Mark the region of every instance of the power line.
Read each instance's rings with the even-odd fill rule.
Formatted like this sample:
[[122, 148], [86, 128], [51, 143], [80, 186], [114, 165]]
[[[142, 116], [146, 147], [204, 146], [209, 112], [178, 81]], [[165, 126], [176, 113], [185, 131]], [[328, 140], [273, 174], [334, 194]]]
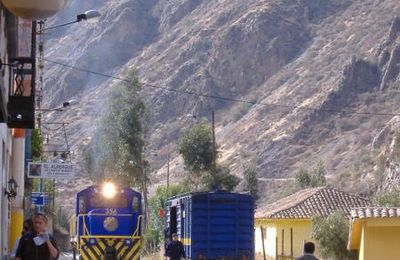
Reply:
[[[294, 110], [294, 109], [314, 111], [318, 109], [316, 108], [299, 107], [292, 105], [287, 105], [275, 103], [267, 103], [234, 98], [210, 94], [201, 93], [193, 91], [187, 90], [181, 90], [165, 87], [163, 87], [147, 83], [142, 83], [142, 85], [151, 88], [159, 89], [180, 94], [184, 94], [189, 95], [201, 97], [213, 99], [233, 102], [240, 103], [248, 103], [246, 104], [274, 107], [288, 108]], [[45, 58], [44, 60], [48, 62], [80, 71], [104, 77], [114, 79], [125, 82], [130, 82], [130, 80], [115, 76], [86, 69], [51, 60]], [[358, 115], [384, 116], [400, 116], [400, 113], [384, 113], [368, 112], [349, 110], [325, 109], [319, 109], [319, 111], [326, 112], [331, 112]]]

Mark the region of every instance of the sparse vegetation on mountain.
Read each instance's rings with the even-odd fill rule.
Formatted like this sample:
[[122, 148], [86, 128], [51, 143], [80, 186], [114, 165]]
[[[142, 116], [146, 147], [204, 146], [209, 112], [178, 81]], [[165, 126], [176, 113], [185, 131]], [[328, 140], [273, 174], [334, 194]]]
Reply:
[[326, 185], [325, 170], [324, 162], [321, 160], [319, 160], [310, 173], [305, 169], [303, 168], [302, 167], [296, 175], [295, 178], [296, 187], [297, 186], [302, 189], [310, 187], [315, 187], [322, 186]]

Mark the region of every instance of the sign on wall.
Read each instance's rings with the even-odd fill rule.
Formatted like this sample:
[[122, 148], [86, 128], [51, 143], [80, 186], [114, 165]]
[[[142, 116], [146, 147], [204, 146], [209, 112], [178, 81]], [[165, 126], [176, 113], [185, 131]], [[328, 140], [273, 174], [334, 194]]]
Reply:
[[28, 177], [31, 178], [48, 178], [55, 179], [70, 178], [74, 178], [74, 173], [72, 164], [68, 163], [54, 163], [34, 162], [30, 162], [28, 165]]

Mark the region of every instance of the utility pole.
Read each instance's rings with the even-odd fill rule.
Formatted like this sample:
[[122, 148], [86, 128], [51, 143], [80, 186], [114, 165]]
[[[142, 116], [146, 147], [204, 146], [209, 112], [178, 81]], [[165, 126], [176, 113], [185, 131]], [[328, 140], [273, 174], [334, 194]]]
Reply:
[[142, 163], [141, 167], [143, 178], [143, 192], [144, 206], [145, 224], [144, 226], [146, 231], [148, 229], [149, 217], [148, 211], [148, 207], [147, 188], [147, 172], [148, 162], [143, 160]]
[[213, 184], [213, 188], [217, 189], [216, 188], [217, 186], [216, 175], [216, 150], [215, 133], [215, 122], [214, 109], [212, 112], [212, 172]]
[[167, 158], [167, 182], [166, 195], [168, 199], [169, 196], [169, 182], [170, 166], [170, 154], [168, 151]]

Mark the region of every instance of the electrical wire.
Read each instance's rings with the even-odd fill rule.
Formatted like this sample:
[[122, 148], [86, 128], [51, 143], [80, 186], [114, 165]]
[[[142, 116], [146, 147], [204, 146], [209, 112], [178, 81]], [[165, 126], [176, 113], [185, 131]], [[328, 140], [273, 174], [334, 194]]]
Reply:
[[[292, 105], [288, 105], [275, 103], [269, 103], [253, 101], [242, 99], [233, 98], [210, 94], [196, 92], [196, 91], [185, 90], [181, 90], [165, 87], [155, 85], [143, 82], [141, 84], [146, 87], [163, 90], [180, 94], [184, 94], [189, 95], [200, 97], [213, 99], [226, 101], [240, 103], [244, 103], [254, 105], [258, 105], [271, 107], [275, 107], [288, 108], [294, 110], [296, 109], [301, 110], [314, 111], [318, 109], [316, 108], [300, 107]], [[44, 60], [51, 63], [66, 67], [83, 72], [92, 74], [129, 83], [130, 80], [115, 76], [86, 69], [51, 60], [45, 58]], [[331, 112], [346, 114], [360, 115], [381, 116], [400, 116], [400, 113], [385, 113], [367, 112], [351, 110], [324, 109], [323, 109], [320, 109], [317, 111], [333, 113]]]

